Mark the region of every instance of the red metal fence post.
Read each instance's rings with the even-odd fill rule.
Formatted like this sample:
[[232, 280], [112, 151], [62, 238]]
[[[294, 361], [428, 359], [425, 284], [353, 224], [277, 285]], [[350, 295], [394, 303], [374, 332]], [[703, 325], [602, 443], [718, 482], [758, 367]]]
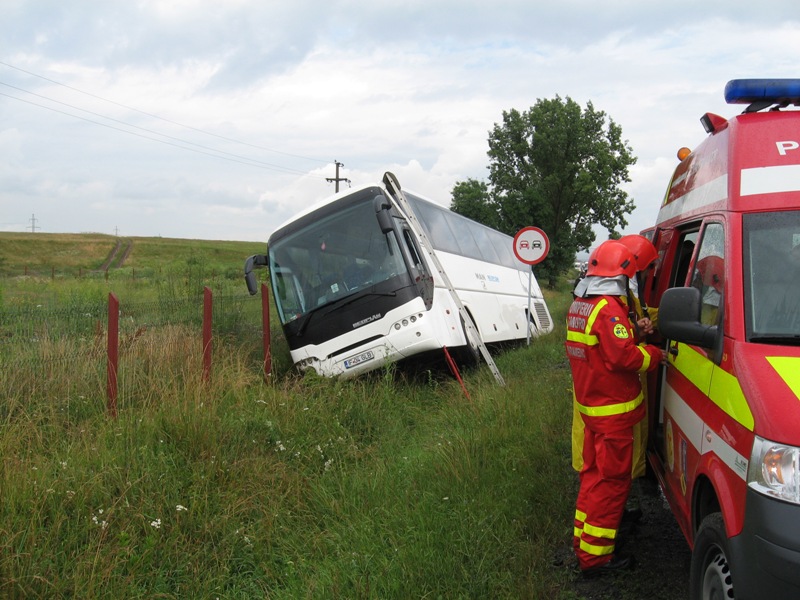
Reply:
[[272, 366], [271, 353], [271, 341], [270, 326], [269, 303], [269, 294], [268, 287], [262, 283], [261, 287], [262, 309], [262, 318], [264, 357], [264, 376], [266, 381], [271, 375]]
[[210, 288], [204, 286], [204, 302], [203, 325], [203, 381], [207, 382], [210, 374], [212, 358], [212, 292]]
[[113, 293], [109, 293], [108, 310], [108, 330], [107, 353], [107, 411], [111, 417], [117, 418], [117, 402], [118, 386], [117, 382], [118, 364], [119, 336], [119, 300]]

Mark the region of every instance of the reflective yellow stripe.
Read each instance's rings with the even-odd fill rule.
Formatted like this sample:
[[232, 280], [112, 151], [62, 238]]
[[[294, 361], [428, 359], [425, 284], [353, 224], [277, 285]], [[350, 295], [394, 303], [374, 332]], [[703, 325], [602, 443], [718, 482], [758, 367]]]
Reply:
[[752, 432], [754, 428], [754, 418], [737, 378], [715, 364], [703, 355], [686, 344], [678, 343], [678, 355], [670, 359], [671, 364], [723, 411]]
[[614, 545], [605, 546], [601, 546], [590, 544], [581, 539], [580, 546], [581, 550], [589, 554], [596, 556], [603, 556], [614, 553]]
[[632, 400], [621, 403], [614, 404], [603, 406], [589, 407], [576, 402], [578, 411], [591, 417], [619, 415], [633, 411], [643, 402], [643, 394], [641, 391], [638, 396]]
[[796, 396], [800, 399], [800, 358], [796, 357], [766, 357], [766, 359], [785, 382]]
[[613, 529], [605, 528], [594, 526], [588, 523], [584, 523], [584, 532], [594, 537], [614, 540], [616, 538], [617, 530]]
[[609, 303], [606, 299], [602, 299], [595, 307], [591, 313], [587, 321], [587, 325], [585, 331], [587, 332], [591, 331], [593, 325], [601, 309]]
[[589, 346], [597, 345], [599, 341], [598, 337], [589, 333], [601, 309], [609, 303], [606, 299], [602, 299], [593, 309], [587, 320], [584, 332], [567, 331], [567, 341], [579, 343]]
[[597, 336], [568, 330], [567, 333], [567, 341], [580, 343], [589, 346], [597, 345], [599, 342]]
[[576, 525], [574, 526], [573, 533], [574, 537], [580, 538], [582, 533], [583, 529], [584, 522], [586, 518], [586, 513], [576, 509], [575, 516], [575, 521], [579, 522], [580, 526]]
[[581, 537], [581, 533], [583, 533], [583, 523], [586, 519], [586, 513], [576, 508], [575, 511], [575, 520], [581, 525], [575, 525], [572, 530], [572, 534], [576, 537]]
[[651, 359], [650, 355], [643, 346], [637, 346], [637, 347], [643, 355], [643, 362], [642, 366], [638, 370], [638, 372], [642, 373], [647, 371], [650, 365]]
[[737, 378], [721, 368], [717, 367], [713, 372], [709, 394], [710, 399], [724, 411], [749, 430], [754, 431], [754, 418]]

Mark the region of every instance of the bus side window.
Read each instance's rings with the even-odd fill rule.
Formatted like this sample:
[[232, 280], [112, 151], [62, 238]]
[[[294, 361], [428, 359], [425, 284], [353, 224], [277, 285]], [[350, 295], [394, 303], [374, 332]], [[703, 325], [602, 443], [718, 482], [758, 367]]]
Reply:
[[425, 265], [411, 236], [411, 232], [407, 229], [404, 228], [403, 232], [404, 240], [408, 249], [409, 255], [415, 268], [422, 273], [426, 272]]
[[407, 252], [407, 258], [412, 264], [411, 274], [418, 289], [419, 293], [425, 304], [426, 310], [430, 310], [433, 306], [434, 290], [434, 285], [433, 278], [429, 272], [422, 258], [412, 232], [408, 228], [403, 228], [403, 236]]

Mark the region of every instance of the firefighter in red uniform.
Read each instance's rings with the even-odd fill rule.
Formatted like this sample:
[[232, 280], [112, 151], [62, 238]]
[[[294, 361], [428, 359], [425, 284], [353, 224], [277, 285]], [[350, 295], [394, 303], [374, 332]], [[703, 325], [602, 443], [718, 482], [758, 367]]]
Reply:
[[[637, 323], [635, 328], [639, 336], [638, 342], [645, 341], [646, 336], [652, 334], [657, 326], [657, 308], [646, 306], [640, 289], [644, 282], [647, 270], [653, 267], [658, 256], [656, 249], [650, 241], [642, 235], [630, 234], [619, 239], [634, 255], [636, 266], [635, 276], [629, 280], [629, 294], [620, 296], [623, 303], [627, 303], [630, 321]], [[647, 423], [644, 419], [635, 426], [634, 443], [633, 480], [646, 474], [646, 459]], [[576, 405], [573, 412], [572, 447], [572, 464], [574, 469], [579, 472], [583, 464], [582, 453], [584, 424]], [[588, 287], [593, 281], [591, 277], [581, 279], [573, 292], [573, 296], [584, 296]], [[642, 515], [636, 502], [638, 514], [635, 519]], [[646, 376], [642, 375], [643, 387], [646, 383]]]
[[633, 452], [633, 427], [645, 416], [645, 405], [638, 373], [656, 369], [663, 357], [663, 351], [655, 345], [640, 345], [628, 316], [629, 310], [619, 297], [627, 295], [628, 279], [636, 273], [636, 262], [633, 253], [619, 241], [609, 240], [600, 245], [590, 258], [587, 275], [595, 277], [583, 296], [575, 299], [568, 312], [566, 348], [572, 372], [576, 403], [585, 425], [582, 468], [574, 522], [574, 545], [580, 568], [586, 575], [630, 567], [630, 559], [615, 554], [615, 542], [631, 484]]

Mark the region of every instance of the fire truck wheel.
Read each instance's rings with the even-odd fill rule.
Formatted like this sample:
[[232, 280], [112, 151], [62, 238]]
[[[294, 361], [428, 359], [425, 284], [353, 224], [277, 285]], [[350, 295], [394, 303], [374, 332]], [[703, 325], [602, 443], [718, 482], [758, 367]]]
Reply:
[[723, 519], [721, 513], [717, 512], [709, 515], [704, 519], [697, 533], [691, 559], [690, 580], [690, 593], [692, 600], [734, 600], [734, 594], [731, 571], [728, 560], [729, 552], [729, 547]]

